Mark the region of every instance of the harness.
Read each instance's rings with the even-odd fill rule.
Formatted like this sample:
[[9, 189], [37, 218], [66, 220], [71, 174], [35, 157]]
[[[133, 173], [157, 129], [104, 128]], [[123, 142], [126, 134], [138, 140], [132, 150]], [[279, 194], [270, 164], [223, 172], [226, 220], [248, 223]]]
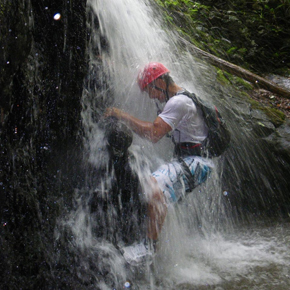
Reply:
[[174, 149], [174, 155], [178, 157], [193, 156], [191, 155], [198, 156], [202, 156], [202, 144], [200, 143], [186, 143], [188, 142], [182, 143], [175, 143], [172, 137], [172, 140], [175, 146]]

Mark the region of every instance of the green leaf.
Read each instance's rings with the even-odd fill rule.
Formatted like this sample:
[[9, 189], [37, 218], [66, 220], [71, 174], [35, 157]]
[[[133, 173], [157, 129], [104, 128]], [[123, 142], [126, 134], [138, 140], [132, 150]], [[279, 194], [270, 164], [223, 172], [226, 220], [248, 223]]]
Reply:
[[237, 47], [233, 47], [228, 50], [227, 51], [228, 54], [233, 54], [237, 49]]

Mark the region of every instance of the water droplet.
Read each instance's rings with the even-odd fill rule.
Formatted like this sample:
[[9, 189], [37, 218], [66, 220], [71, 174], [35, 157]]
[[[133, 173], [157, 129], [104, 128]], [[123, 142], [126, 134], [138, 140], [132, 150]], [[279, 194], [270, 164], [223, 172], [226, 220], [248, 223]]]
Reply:
[[228, 196], [228, 192], [227, 191], [223, 191], [223, 194], [224, 196]]
[[61, 18], [61, 14], [60, 13], [56, 13], [54, 16], [54, 20], [60, 20]]
[[124, 288], [130, 288], [131, 286], [131, 285], [130, 281], [126, 281], [124, 284]]

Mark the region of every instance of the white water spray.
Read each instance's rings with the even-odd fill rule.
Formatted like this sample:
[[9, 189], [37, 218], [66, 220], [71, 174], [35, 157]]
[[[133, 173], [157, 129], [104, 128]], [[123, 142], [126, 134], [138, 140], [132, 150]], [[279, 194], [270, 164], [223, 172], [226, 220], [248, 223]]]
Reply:
[[[84, 90], [82, 120], [84, 127], [88, 162], [93, 168], [107, 167], [108, 157], [104, 149], [104, 133], [98, 126], [104, 104], [120, 108], [141, 119], [151, 121], [156, 117], [155, 104], [141, 93], [136, 82], [136, 77], [140, 68], [149, 61], [156, 61], [164, 63], [177, 83], [205, 98], [210, 98], [206, 81], [212, 77], [211, 70], [188, 53], [181, 50], [177, 44], [178, 40], [173, 33], [162, 29], [162, 21], [156, 17], [148, 1], [124, 0], [88, 0], [88, 7], [94, 18], [98, 19], [98, 25], [91, 27], [91, 44], [97, 47], [90, 47], [90, 65], [99, 66], [103, 75], [98, 75], [100, 82], [97, 89], [92, 92], [89, 87]], [[284, 263], [281, 259], [280, 253], [270, 256], [271, 241], [266, 242], [262, 239], [255, 239], [256, 244], [252, 244], [245, 237], [239, 236], [240, 240], [230, 237], [227, 241], [218, 231], [217, 224], [225, 223], [223, 229], [228, 229], [231, 224], [230, 218], [226, 219], [221, 200], [221, 189], [219, 179], [220, 172], [214, 173], [206, 184], [195, 190], [191, 196], [170, 211], [160, 239], [160, 247], [154, 264], [155, 270], [143, 270], [137, 281], [140, 289], [174, 289], [179, 286], [185, 289], [196, 289], [207, 285], [218, 286], [226, 279], [230, 280], [241, 274], [245, 276], [250, 272], [252, 267], [264, 266], [274, 262], [280, 265]], [[77, 198], [76, 203], [76, 211], [71, 212], [64, 225], [71, 229], [73, 237], [73, 247], [80, 251], [81, 268], [79, 276], [91, 275], [95, 280], [96, 289], [112, 289], [112, 285], [117, 285], [120, 289], [127, 278], [128, 273], [121, 255], [110, 242], [94, 233], [95, 223], [103, 223], [102, 217], [96, 218], [92, 216], [86, 199]], [[147, 176], [159, 165], [172, 157], [172, 145], [170, 140], [165, 138], [156, 146], [134, 135], [134, 141], [130, 149], [137, 161], [135, 168], [140, 178]], [[98, 188], [89, 187], [77, 195], [85, 195], [84, 191], [90, 197], [95, 190], [104, 191], [111, 178], [105, 174], [106, 178], [97, 184]], [[101, 42], [103, 35], [107, 38], [108, 46], [104, 49]], [[146, 166], [141, 166], [145, 162]], [[134, 274], [138, 273], [138, 268]]]

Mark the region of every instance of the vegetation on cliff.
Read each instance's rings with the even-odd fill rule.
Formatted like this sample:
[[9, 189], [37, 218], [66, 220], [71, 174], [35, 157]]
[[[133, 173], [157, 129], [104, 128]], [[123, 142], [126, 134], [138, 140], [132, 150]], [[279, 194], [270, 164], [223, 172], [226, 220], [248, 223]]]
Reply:
[[154, 0], [159, 6], [166, 10], [166, 19], [168, 23], [175, 26], [178, 32], [179, 32], [198, 47], [223, 59], [250, 70], [258, 73], [273, 72], [282, 72], [289, 69], [290, 61], [290, 29], [289, 25], [290, 19], [290, 2], [287, 0], [254, 0], [250, 1], [242, 0], [235, 1], [205, 0], [196, 1], [188, 0]]

